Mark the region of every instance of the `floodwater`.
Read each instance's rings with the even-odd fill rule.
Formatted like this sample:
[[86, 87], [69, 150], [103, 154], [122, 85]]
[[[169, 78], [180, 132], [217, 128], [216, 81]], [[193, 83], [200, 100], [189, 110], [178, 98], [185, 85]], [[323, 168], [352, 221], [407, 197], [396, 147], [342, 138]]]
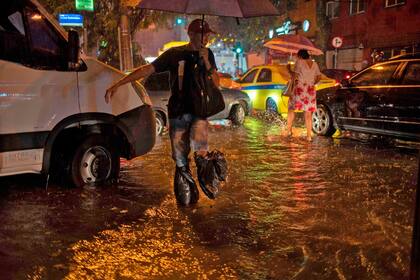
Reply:
[[127, 163], [122, 170], [120, 182], [113, 186], [73, 189], [52, 185], [47, 188], [38, 176], [24, 176], [2, 179], [0, 193], [0, 269], [2, 279], [338, 279], [408, 279], [418, 154], [387, 147], [380, 147], [347, 139], [335, 140], [318, 136], [309, 144], [302, 135], [304, 129], [297, 129], [294, 138], [283, 137], [281, 126], [253, 118], [248, 118], [243, 128], [213, 127], [210, 134], [211, 147], [225, 152], [229, 165], [228, 179], [216, 201], [207, 199], [202, 192], [198, 204], [192, 207], [181, 207], [176, 204], [173, 193], [173, 167], [168, 136], [159, 137], [153, 152]]

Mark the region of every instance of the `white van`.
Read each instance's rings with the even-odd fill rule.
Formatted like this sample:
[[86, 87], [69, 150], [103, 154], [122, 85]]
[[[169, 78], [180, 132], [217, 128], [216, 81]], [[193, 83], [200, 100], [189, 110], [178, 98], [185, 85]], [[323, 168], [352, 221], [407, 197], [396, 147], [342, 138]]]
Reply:
[[109, 105], [105, 103], [104, 96], [107, 87], [115, 80], [123, 76], [123, 73], [92, 58], [79, 58], [79, 45], [77, 33], [73, 31], [65, 32], [51, 15], [35, 0], [0, 1], [0, 176], [28, 173], [51, 174], [58, 178], [67, 178], [69, 182], [77, 186], [91, 183], [100, 184], [117, 178], [120, 166], [119, 161], [120, 157], [129, 159], [146, 153], [151, 150], [155, 142], [155, 118], [151, 107], [143, 102], [146, 94], [144, 88], [138, 84], [129, 84], [122, 86]]

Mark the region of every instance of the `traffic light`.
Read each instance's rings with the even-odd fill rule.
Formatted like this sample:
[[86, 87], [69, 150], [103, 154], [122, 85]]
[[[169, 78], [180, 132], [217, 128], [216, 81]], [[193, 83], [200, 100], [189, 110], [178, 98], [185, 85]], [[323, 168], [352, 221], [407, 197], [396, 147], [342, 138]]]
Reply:
[[241, 54], [243, 51], [243, 49], [240, 43], [236, 43], [233, 49], [233, 51], [237, 54]]
[[180, 17], [177, 17], [175, 20], [175, 25], [181, 25], [185, 24], [185, 19]]

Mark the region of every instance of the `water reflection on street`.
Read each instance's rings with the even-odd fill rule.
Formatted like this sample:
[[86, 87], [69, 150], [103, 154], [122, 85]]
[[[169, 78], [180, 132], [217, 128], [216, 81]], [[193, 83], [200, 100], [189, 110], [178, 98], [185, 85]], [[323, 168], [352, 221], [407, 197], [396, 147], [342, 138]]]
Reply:
[[408, 279], [408, 274], [415, 192], [416, 154], [385, 147], [378, 147], [346, 139], [336, 140], [317, 136], [311, 144], [303, 136], [303, 129], [297, 129], [294, 138], [281, 137], [282, 127], [248, 117], [244, 127], [237, 128], [213, 127], [210, 134], [211, 148], [217, 148], [226, 154], [229, 164], [229, 177], [218, 198], [213, 202], [200, 193], [200, 201], [196, 206], [185, 208], [177, 206], [173, 194], [173, 169], [168, 135], [159, 138], [153, 151], [147, 155], [131, 161], [124, 167], [119, 185], [100, 188], [69, 189], [59, 186], [51, 186], [46, 190], [41, 182], [35, 183], [20, 178], [3, 181], [0, 214], [0, 268], [11, 278], [124, 279]]

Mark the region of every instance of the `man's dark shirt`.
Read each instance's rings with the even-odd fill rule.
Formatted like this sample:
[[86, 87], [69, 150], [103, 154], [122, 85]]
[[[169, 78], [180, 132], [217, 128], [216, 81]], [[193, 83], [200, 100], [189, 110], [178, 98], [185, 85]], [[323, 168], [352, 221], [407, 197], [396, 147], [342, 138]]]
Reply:
[[[154, 61], [152, 63], [156, 72], [161, 72], [170, 71], [170, 79], [171, 95], [168, 106], [168, 112], [169, 118], [176, 118], [188, 113], [192, 113], [192, 101], [191, 94], [193, 75], [193, 71], [198, 62], [198, 51], [193, 51], [188, 49], [186, 45], [179, 47], [175, 47], [168, 50], [161, 55]], [[179, 81], [179, 74], [178, 70], [182, 68], [180, 65], [183, 61], [184, 67], [184, 71], [182, 87], [180, 90]], [[216, 69], [216, 65], [214, 55], [209, 48], [209, 61], [213, 68]]]

